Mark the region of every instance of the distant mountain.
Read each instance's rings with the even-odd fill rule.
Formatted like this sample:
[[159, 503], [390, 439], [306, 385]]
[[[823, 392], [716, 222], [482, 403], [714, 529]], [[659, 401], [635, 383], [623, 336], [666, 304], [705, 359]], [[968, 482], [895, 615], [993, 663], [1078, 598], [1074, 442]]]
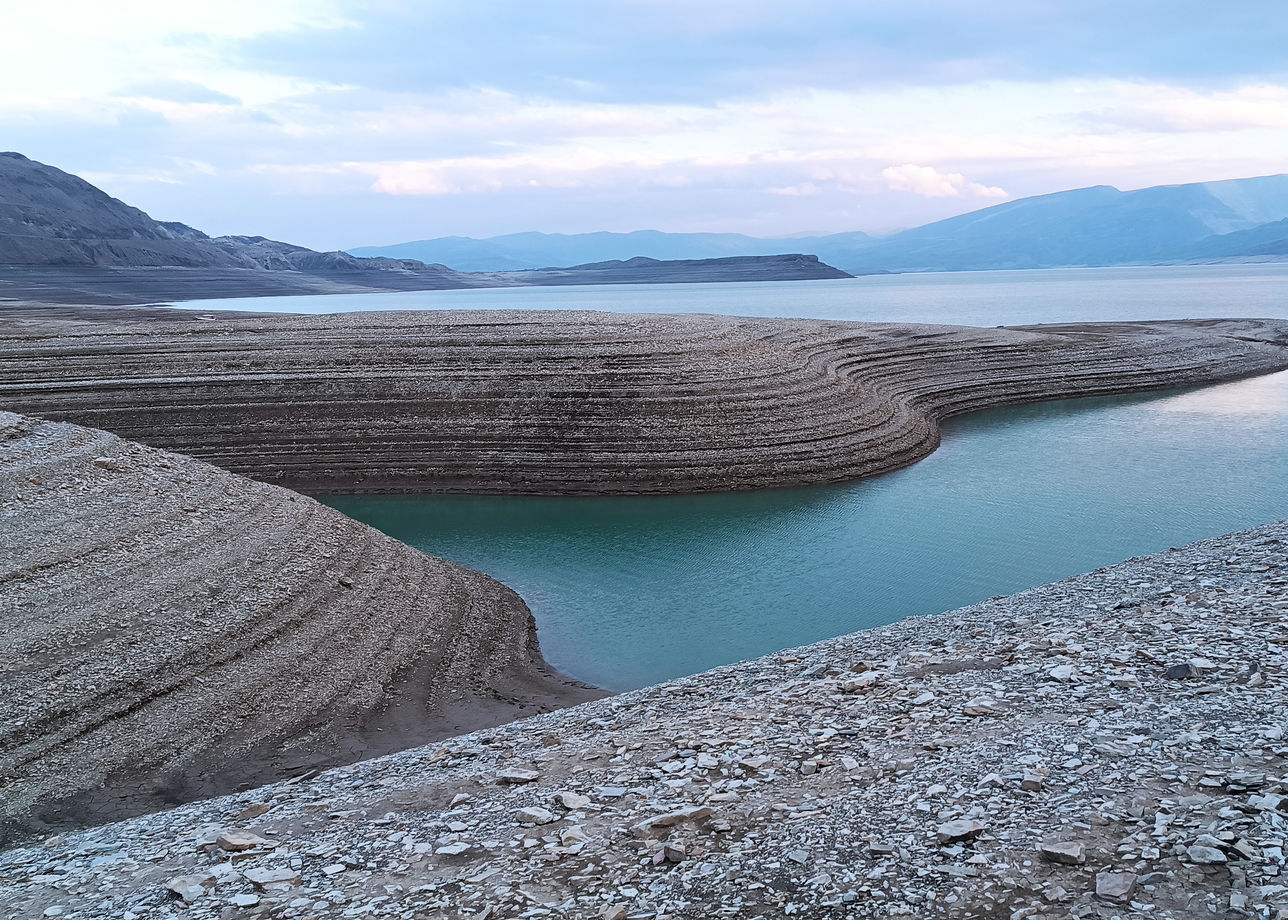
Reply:
[[1207, 237], [1191, 248], [1185, 258], [1192, 260], [1271, 257], [1288, 257], [1288, 218], [1267, 223], [1251, 229]]
[[1250, 229], [1271, 220], [1288, 219], [1288, 175], [1150, 188], [1125, 192], [1106, 185], [1017, 200], [912, 229], [858, 248], [843, 256], [832, 254], [830, 261], [847, 270], [929, 271], [1094, 266], [1172, 261], [1188, 258], [1192, 247], [1211, 236]]
[[659, 260], [639, 256], [628, 260], [612, 260], [568, 267], [500, 273], [504, 278], [525, 284], [540, 285], [711, 282], [728, 282], [837, 279], [852, 276], [820, 261], [816, 256], [801, 254], [781, 254], [766, 256], [745, 256], [691, 260]]
[[261, 237], [231, 236], [213, 238], [182, 223], [156, 221], [147, 214], [116, 199], [81, 178], [13, 152], [0, 153], [0, 265], [35, 267], [80, 267], [95, 266], [121, 268], [162, 267], [250, 269], [264, 271], [290, 271], [312, 274], [375, 272], [409, 274], [451, 282], [455, 273], [443, 267], [393, 259], [360, 259], [343, 252], [323, 253]]
[[513, 273], [467, 273], [413, 259], [356, 256], [342, 252], [320, 252], [258, 236], [210, 236], [182, 223], [157, 221], [78, 177], [11, 152], [0, 154], [0, 299], [15, 301], [118, 304], [225, 297], [596, 283], [660, 283], [677, 281], [784, 280], [848, 277], [811, 256], [783, 255], [675, 262], [644, 259]]
[[1110, 186], [1098, 186], [1015, 200], [878, 239], [859, 232], [764, 240], [735, 234], [671, 234], [653, 231], [567, 235], [523, 233], [478, 240], [456, 237], [350, 250], [355, 254], [423, 258], [477, 271], [494, 271], [642, 256], [657, 258], [717, 258], [734, 254], [766, 254], [792, 250], [815, 254], [824, 262], [851, 273], [1008, 269], [1153, 263], [1193, 259], [1275, 255], [1274, 240], [1232, 237], [1288, 218], [1288, 174], [1123, 191]]
[[650, 229], [626, 233], [598, 232], [572, 235], [529, 232], [511, 234], [479, 240], [466, 237], [453, 236], [384, 246], [359, 247], [348, 250], [352, 255], [370, 257], [412, 258], [446, 264], [463, 271], [513, 271], [539, 269], [551, 266], [569, 266], [642, 257], [658, 260], [692, 260], [748, 256], [778, 255], [800, 251], [815, 252], [813, 245], [817, 239], [835, 240], [839, 245], [869, 239], [867, 234], [857, 232], [825, 237], [763, 239], [737, 234], [697, 233], [667, 233]]

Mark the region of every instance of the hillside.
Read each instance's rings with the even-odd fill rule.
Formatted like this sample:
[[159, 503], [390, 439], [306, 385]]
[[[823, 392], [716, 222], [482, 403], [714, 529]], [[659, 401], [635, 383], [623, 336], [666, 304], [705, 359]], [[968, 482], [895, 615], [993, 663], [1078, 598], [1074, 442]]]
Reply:
[[1288, 218], [1268, 223], [1246, 230], [1208, 237], [1194, 246], [1186, 256], [1190, 259], [1207, 259], [1273, 257], [1288, 257]]
[[112, 197], [85, 180], [13, 152], [0, 153], [0, 266], [70, 266], [235, 268], [316, 273], [366, 271], [444, 274], [444, 267], [387, 259], [359, 259], [342, 252], [319, 253], [302, 247], [254, 236], [229, 236], [213, 238], [182, 223], [156, 221], [147, 214]]

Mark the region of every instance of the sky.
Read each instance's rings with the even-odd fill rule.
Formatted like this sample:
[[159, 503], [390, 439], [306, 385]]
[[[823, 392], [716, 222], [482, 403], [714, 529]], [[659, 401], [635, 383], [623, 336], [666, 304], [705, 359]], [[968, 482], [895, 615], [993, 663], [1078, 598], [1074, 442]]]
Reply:
[[1103, 183], [1128, 188], [1288, 172], [1288, 4], [1267, 0], [899, 0], [550, 0], [513, 2], [414, 0], [61, 0], [56, 5], [13, 4], [0, 35], [0, 146], [74, 173], [162, 220], [180, 220], [213, 234], [259, 234], [326, 250], [452, 235], [481, 237], [520, 231], [717, 231], [769, 236], [860, 230], [884, 233], [1025, 196]]

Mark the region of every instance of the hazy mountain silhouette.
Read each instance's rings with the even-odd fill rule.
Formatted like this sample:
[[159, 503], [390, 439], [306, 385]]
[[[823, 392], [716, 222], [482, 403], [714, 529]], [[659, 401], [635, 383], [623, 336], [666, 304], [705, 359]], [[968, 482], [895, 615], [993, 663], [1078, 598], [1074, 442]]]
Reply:
[[876, 239], [861, 232], [764, 240], [737, 234], [677, 234], [658, 232], [563, 234], [519, 233], [479, 240], [451, 237], [351, 250], [353, 254], [390, 256], [443, 262], [461, 270], [496, 271], [646, 256], [651, 258], [690, 259], [797, 251], [816, 254], [822, 261], [853, 273], [1033, 268], [1151, 263], [1208, 258], [1235, 258], [1275, 255], [1274, 242], [1252, 233], [1257, 227], [1288, 219], [1288, 175], [1147, 188], [1124, 192], [1110, 186], [1097, 186], [1016, 200]]

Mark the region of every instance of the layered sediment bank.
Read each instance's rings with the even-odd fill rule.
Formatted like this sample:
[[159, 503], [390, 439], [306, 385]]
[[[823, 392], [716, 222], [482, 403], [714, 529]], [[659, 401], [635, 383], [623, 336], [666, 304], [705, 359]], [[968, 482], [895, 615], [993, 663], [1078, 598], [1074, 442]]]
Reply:
[[99, 431], [0, 412], [0, 622], [0, 837], [50, 824], [102, 821], [399, 749], [602, 695], [550, 670], [539, 653], [532, 615], [515, 593], [483, 575], [423, 554], [302, 496]]
[[454, 491], [551, 494], [689, 492], [803, 485], [869, 476], [909, 464], [936, 449], [941, 419], [956, 413], [1028, 401], [1197, 384], [1288, 367], [1288, 321], [1202, 320], [991, 329], [703, 316], [491, 311], [236, 317], [163, 323], [14, 320], [0, 324], [0, 407], [109, 430], [130, 439], [200, 457], [228, 470], [305, 491]]
[[883, 918], [1283, 917], [1288, 910], [1288, 645], [1288, 522], [1280, 522], [933, 617], [910, 620], [328, 772], [0, 853], [0, 904], [14, 917], [397, 917], [716, 918], [720, 917]]

